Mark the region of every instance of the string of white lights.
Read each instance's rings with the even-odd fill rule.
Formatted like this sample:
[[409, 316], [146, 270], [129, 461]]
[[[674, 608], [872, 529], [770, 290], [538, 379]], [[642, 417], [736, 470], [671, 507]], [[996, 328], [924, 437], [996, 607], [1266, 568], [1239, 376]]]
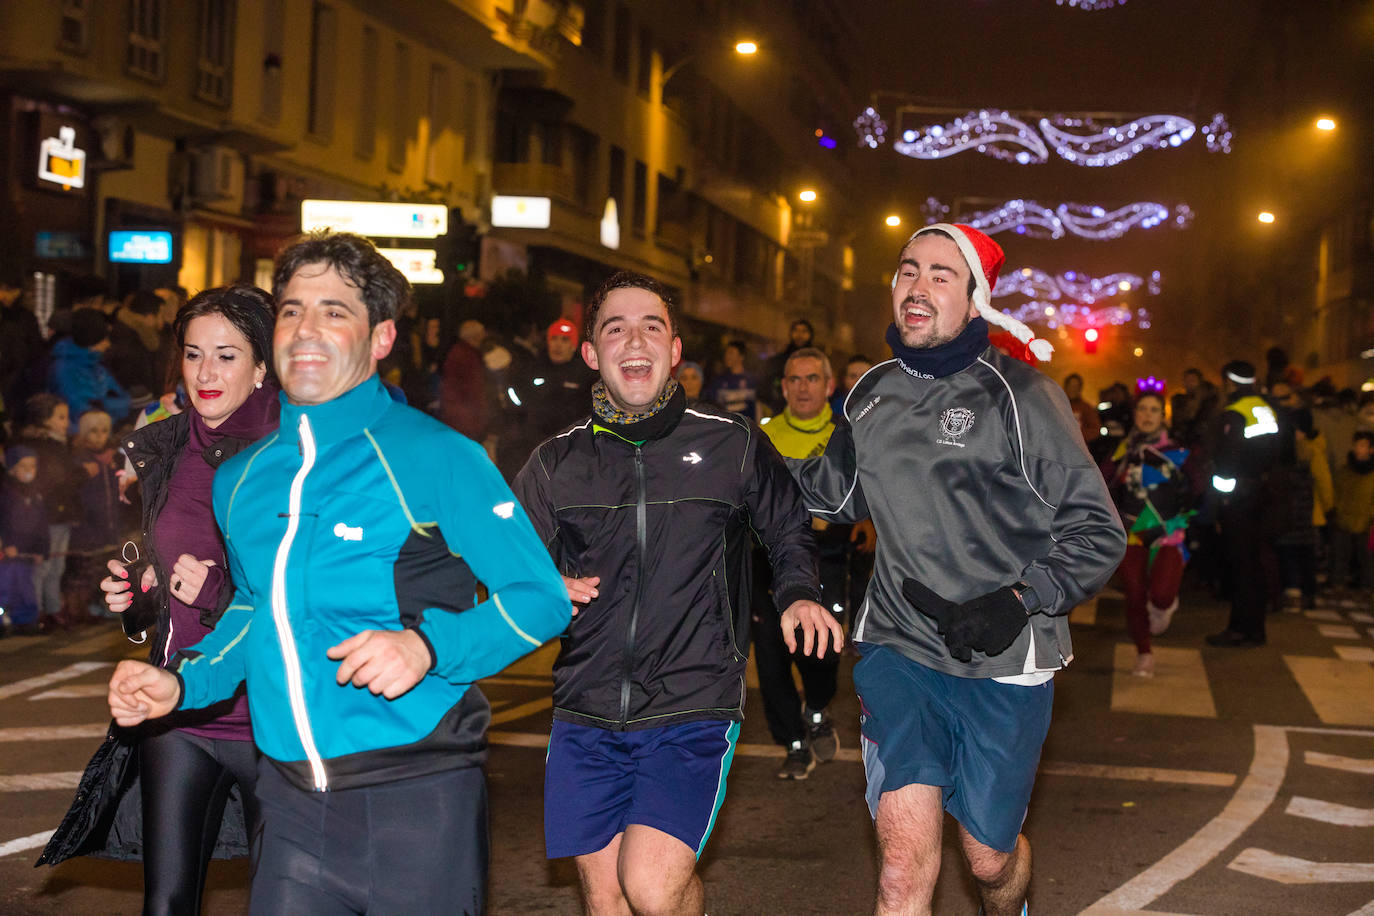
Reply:
[[1052, 330], [1059, 327], [1082, 328], [1125, 325], [1134, 322], [1139, 329], [1146, 330], [1151, 327], [1151, 316], [1146, 308], [1132, 308], [1123, 304], [1116, 304], [1094, 309], [1091, 305], [1063, 304], [1032, 299], [1015, 309], [1007, 308], [1001, 309], [1004, 313], [1025, 324], [1042, 324]]
[[[1217, 114], [1200, 130], [1193, 120], [1177, 115], [1161, 114], [1131, 118], [1123, 114], [1121, 123], [1102, 123], [1100, 115], [1056, 114], [1049, 117], [1014, 113], [998, 109], [980, 109], [946, 122], [902, 129], [892, 148], [905, 155], [924, 160], [944, 159], [969, 150], [1019, 164], [1041, 164], [1048, 161], [1051, 148], [1062, 160], [1086, 167], [1106, 167], [1122, 163], [1149, 149], [1179, 148], [1199, 132], [1203, 134], [1208, 152], [1227, 153], [1231, 150], [1232, 135], [1224, 114]], [[860, 145], [874, 150], [885, 142], [890, 128], [873, 105], [868, 107], [854, 122]], [[921, 115], [922, 109], [907, 106], [899, 112]]]
[[1150, 295], [1159, 295], [1161, 288], [1162, 274], [1157, 270], [1150, 273], [1148, 277], [1122, 272], [1096, 277], [1074, 271], [1067, 271], [1054, 275], [1029, 266], [1003, 273], [992, 293], [993, 298], [1021, 295], [1044, 302], [1056, 302], [1062, 299], [1074, 300], [1079, 303], [1093, 304], [1102, 299], [1143, 289]]
[[1056, 4], [1062, 6], [1066, 5], [1071, 7], [1088, 11], [1096, 11], [1110, 9], [1117, 6], [1124, 5], [1128, 0], [1056, 0]]
[[[991, 235], [1009, 230], [1031, 238], [1058, 239], [1070, 235], [1093, 240], [1117, 239], [1136, 228], [1149, 229], [1166, 224], [1178, 229], [1186, 228], [1193, 220], [1193, 211], [1185, 204], [1179, 204], [1172, 209], [1162, 204], [1151, 202], [1136, 202], [1110, 210], [1100, 206], [1064, 202], [1052, 208], [1032, 200], [1012, 199], [994, 208], [961, 215], [958, 220]], [[930, 220], [932, 212], [939, 212], [938, 201], [930, 199], [922, 209]]]

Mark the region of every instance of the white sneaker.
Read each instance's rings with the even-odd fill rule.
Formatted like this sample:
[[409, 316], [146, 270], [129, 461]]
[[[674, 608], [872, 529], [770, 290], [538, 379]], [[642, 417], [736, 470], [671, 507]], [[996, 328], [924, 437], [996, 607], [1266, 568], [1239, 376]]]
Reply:
[[1143, 678], [1152, 678], [1155, 673], [1155, 662], [1152, 653], [1138, 654], [1134, 667], [1131, 672], [1132, 676]]
[[1147, 611], [1149, 619], [1150, 633], [1155, 636], [1162, 635], [1170, 626], [1172, 618], [1180, 605], [1176, 596], [1171, 605], [1162, 609], [1147, 601]]

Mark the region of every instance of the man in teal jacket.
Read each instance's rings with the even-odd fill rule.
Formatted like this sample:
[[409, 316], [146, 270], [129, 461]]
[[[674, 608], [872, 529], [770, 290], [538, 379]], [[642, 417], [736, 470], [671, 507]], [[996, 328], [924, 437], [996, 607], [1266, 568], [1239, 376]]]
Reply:
[[393, 319], [409, 294], [407, 281], [364, 238], [324, 233], [291, 246], [278, 259], [273, 281], [278, 304], [273, 356], [284, 394], [280, 430], [222, 465], [214, 484], [214, 510], [225, 539], [237, 595], [214, 631], [165, 671], [137, 662], [121, 662], [110, 683], [111, 712], [123, 726], [221, 700], [246, 683], [260, 763], [258, 789], [265, 827], [254, 843], [253, 913], [384, 912], [479, 913], [484, 905], [487, 845], [484, 763], [489, 706], [474, 684], [565, 629], [571, 616], [567, 590], [521, 508], [481, 447], [420, 412], [393, 402], [375, 372], [395, 338]]

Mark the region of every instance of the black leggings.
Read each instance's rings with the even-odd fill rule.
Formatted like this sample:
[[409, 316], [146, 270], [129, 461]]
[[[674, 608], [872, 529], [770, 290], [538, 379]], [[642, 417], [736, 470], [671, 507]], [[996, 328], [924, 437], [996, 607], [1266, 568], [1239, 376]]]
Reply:
[[253, 742], [202, 738], [173, 729], [139, 741], [144, 850], [143, 855], [145, 888], [143, 913], [147, 916], [199, 914], [206, 872], [219, 833], [221, 820], [232, 784], [238, 784], [250, 839], [258, 821], [258, 806], [254, 791], [256, 776], [256, 753]]

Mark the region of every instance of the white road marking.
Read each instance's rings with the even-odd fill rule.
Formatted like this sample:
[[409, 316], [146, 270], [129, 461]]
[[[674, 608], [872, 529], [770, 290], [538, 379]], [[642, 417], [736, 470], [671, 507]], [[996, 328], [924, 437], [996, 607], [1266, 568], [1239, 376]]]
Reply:
[[1366, 664], [1354, 663], [1331, 657], [1310, 657], [1284, 655], [1284, 660], [1320, 720], [1327, 724], [1374, 726], [1374, 669]]
[[1347, 613], [1350, 620], [1360, 623], [1374, 623], [1374, 614], [1358, 611], [1352, 611]]
[[1306, 751], [1304, 757], [1304, 761], [1307, 765], [1323, 767], [1366, 775], [1374, 775], [1374, 759], [1368, 759], [1354, 758], [1314, 751]]
[[1042, 762], [1038, 772], [1043, 775], [1058, 775], [1080, 777], [1224, 787], [1234, 786], [1237, 776], [1230, 773], [1169, 769], [1163, 768], [1115, 766], [1075, 763]]
[[45, 846], [55, 831], [51, 830], [40, 833], [0, 843], [0, 857], [8, 856], [29, 850]]
[[1337, 863], [1315, 862], [1295, 857], [1277, 854], [1259, 848], [1249, 848], [1244, 850], [1228, 865], [1230, 869], [1285, 884], [1350, 883], [1374, 882], [1374, 863]]
[[112, 666], [113, 662], [101, 661], [87, 661], [74, 663], [56, 671], [0, 686], [0, 699], [36, 690], [104, 668]]
[[1347, 916], [1374, 916], [1374, 901], [1372, 901], [1358, 910], [1352, 912]]
[[1255, 752], [1249, 772], [1235, 794], [1221, 812], [1186, 841], [1155, 864], [1096, 902], [1093, 907], [1114, 907], [1126, 910], [1141, 910], [1213, 860], [1255, 822], [1272, 803], [1282, 782], [1289, 755], [1287, 737], [1282, 727], [1254, 725]]
[[1332, 622], [1343, 622], [1344, 619], [1339, 611], [1331, 610], [1309, 610], [1304, 612], [1307, 619]]
[[492, 715], [490, 725], [494, 726], [524, 718], [551, 709], [552, 703], [552, 698], [547, 696], [540, 699], [508, 708]]
[[1334, 645], [1333, 649], [1342, 660], [1357, 662], [1374, 663], [1374, 648], [1366, 646]]
[[121, 627], [111, 620], [112, 629], [107, 629], [63, 647], [54, 650], [52, 654], [57, 655], [85, 655], [98, 654], [104, 650], [114, 648], [119, 648], [128, 643]]
[[77, 771], [6, 775], [0, 775], [0, 792], [32, 791], [66, 789], [75, 789], [78, 785], [83, 772]]
[[1322, 636], [1332, 639], [1357, 639], [1361, 638], [1359, 633], [1354, 626], [1340, 624], [1320, 624], [1317, 629]]
[[1200, 649], [1153, 647], [1156, 675], [1152, 678], [1141, 678], [1130, 675], [1137, 655], [1134, 646], [1128, 643], [1119, 643], [1115, 646], [1111, 701], [1111, 711], [1154, 715], [1187, 716], [1217, 718], [1216, 709]]
[[0, 729], [0, 743], [76, 739], [103, 738], [107, 733], [109, 727], [108, 723], [93, 723], [82, 725], [1, 728]]
[[69, 699], [99, 697], [106, 697], [109, 690], [108, 684], [82, 684], [56, 688], [29, 697], [29, 701], [60, 699]]
[[1374, 808], [1363, 808], [1334, 803], [1301, 796], [1294, 796], [1285, 810], [1286, 814], [1297, 816], [1342, 826], [1365, 827], [1374, 826]]

